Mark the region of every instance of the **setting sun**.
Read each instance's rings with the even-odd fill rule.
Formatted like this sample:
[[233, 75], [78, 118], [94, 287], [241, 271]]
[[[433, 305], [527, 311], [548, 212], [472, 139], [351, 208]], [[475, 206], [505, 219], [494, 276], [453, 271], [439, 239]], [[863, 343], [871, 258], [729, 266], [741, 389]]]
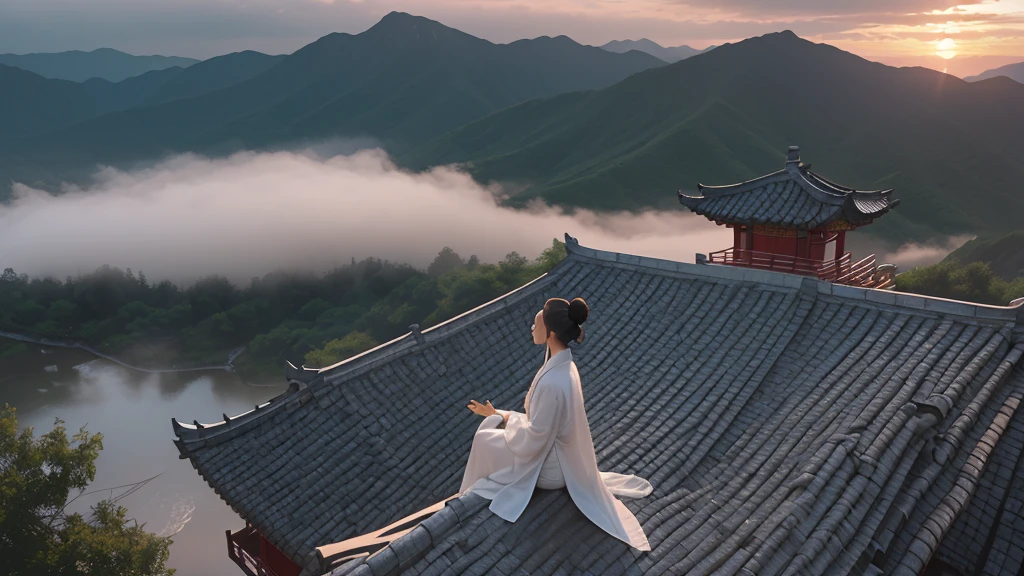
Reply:
[[956, 48], [956, 44], [954, 40], [948, 37], [938, 42], [937, 47], [936, 55], [944, 59], [951, 59], [957, 55]]

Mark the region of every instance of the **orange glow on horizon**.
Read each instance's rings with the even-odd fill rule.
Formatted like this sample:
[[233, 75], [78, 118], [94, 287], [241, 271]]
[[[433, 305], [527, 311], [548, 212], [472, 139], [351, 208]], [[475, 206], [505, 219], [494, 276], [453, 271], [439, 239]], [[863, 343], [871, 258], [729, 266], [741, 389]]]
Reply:
[[[938, 0], [920, 0], [886, 3], [869, 3], [861, 9], [857, 0], [846, 3], [779, 3], [713, 2], [706, 0], [682, 0], [671, 2], [660, 0], [565, 0], [553, 3], [544, 0], [439, 0], [443, 3], [523, 17], [544, 17], [552, 21], [583, 21], [592, 26], [591, 32], [573, 38], [585, 44], [600, 45], [610, 40], [648, 38], [664, 46], [685, 44], [696, 48], [738, 42], [750, 37], [788, 29], [810, 41], [828, 44], [871, 60], [894, 66], [923, 66], [959, 76], [974, 75], [988, 69], [1024, 60], [1024, 0], [952, 0], [961, 3], [951, 6]], [[553, 25], [546, 33], [565, 29]]]
[[952, 39], [947, 37], [937, 43], [936, 55], [946, 60], [951, 59], [957, 55], [956, 48], [956, 42]]

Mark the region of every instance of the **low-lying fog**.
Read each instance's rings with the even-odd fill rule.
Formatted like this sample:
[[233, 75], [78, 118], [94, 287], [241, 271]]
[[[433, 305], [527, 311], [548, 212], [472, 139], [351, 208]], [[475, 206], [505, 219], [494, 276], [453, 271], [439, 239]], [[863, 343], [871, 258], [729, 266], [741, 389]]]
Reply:
[[[240, 284], [273, 270], [288, 269], [321, 271], [370, 256], [426, 267], [444, 245], [467, 257], [474, 253], [484, 262], [497, 262], [512, 250], [532, 258], [567, 231], [585, 246], [692, 262], [695, 254], [731, 246], [732, 232], [684, 211], [601, 214], [583, 210], [571, 215], [539, 202], [526, 211], [498, 206], [499, 188], [482, 186], [452, 167], [415, 174], [398, 169], [378, 148], [325, 158], [312, 152], [245, 152], [217, 160], [186, 154], [133, 173], [104, 169], [86, 189], [69, 187], [59, 197], [15, 183], [13, 201], [0, 207], [0, 267], [35, 276], [51, 275], [58, 278], [90, 272], [102, 264], [142, 271], [152, 280], [169, 279], [186, 284], [203, 275], [222, 275]], [[955, 246], [912, 247], [886, 257], [905, 266], [937, 261]]]

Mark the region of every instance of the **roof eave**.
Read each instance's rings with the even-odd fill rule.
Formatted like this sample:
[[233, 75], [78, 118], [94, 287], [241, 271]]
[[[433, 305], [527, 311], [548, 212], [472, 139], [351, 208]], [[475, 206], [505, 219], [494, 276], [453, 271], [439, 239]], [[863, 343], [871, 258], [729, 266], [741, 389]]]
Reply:
[[692, 196], [680, 191], [677, 193], [680, 204], [689, 208], [692, 210], [696, 210], [701, 203], [707, 198], [703, 196]]
[[887, 213], [893, 208], [899, 205], [899, 199], [889, 198], [892, 189], [877, 192], [878, 196], [877, 200], [884, 202], [884, 205], [872, 212], [867, 212], [861, 209], [854, 194], [848, 195], [843, 205], [842, 214], [844, 218], [853, 224], [860, 225], [870, 224]]

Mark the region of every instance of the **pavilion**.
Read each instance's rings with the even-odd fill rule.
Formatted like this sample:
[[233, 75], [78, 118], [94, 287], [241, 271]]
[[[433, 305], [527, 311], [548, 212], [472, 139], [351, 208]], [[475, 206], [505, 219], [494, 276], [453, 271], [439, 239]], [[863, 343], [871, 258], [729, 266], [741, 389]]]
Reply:
[[871, 223], [899, 204], [899, 200], [892, 197], [892, 190], [860, 191], [830, 182], [801, 162], [799, 147], [791, 146], [783, 169], [745, 182], [723, 186], [697, 185], [701, 195], [692, 196], [680, 191], [678, 197], [681, 204], [716, 223], [734, 229], [734, 246], [710, 253], [710, 262], [808, 275], [842, 284], [892, 289], [896, 266], [877, 265], [873, 254], [853, 262], [851, 253], [845, 250], [846, 233]]

